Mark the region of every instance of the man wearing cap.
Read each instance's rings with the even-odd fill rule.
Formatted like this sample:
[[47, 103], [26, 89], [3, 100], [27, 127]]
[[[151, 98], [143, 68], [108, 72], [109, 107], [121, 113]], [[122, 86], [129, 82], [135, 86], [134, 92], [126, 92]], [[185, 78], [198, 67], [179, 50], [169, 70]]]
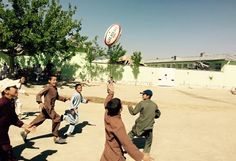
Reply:
[[12, 147], [10, 143], [10, 139], [8, 133], [10, 125], [15, 125], [15, 126], [23, 128], [29, 131], [31, 131], [31, 130], [28, 126], [18, 119], [17, 115], [15, 111], [15, 99], [17, 98], [18, 94], [18, 90], [14, 81], [7, 79], [9, 80], [4, 81], [4, 83], [0, 85], [0, 91], [2, 95], [0, 99], [0, 161], [17, 161], [17, 159], [13, 156]]
[[128, 134], [131, 139], [132, 139], [136, 136], [140, 137], [144, 136], [145, 138], [145, 143], [143, 152], [146, 153], [150, 153], [153, 135], [153, 126], [155, 122], [154, 120], [155, 118], [159, 118], [161, 113], [160, 112], [157, 105], [151, 99], [153, 92], [150, 90], [146, 90], [142, 92], [139, 93], [142, 94], [142, 98], [143, 100], [136, 105], [134, 109], [131, 105], [128, 105], [128, 108], [131, 115], [135, 115], [138, 113], [140, 113], [139, 117], [136, 119], [135, 124], [132, 128], [132, 129]]

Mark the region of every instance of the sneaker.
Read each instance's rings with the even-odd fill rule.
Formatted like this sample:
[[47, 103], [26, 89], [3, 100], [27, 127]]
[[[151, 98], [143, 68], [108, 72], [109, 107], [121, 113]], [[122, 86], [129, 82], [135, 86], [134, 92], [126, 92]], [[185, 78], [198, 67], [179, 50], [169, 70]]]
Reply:
[[57, 144], [65, 144], [66, 142], [66, 140], [60, 137], [54, 137], [54, 142]]
[[27, 133], [25, 131], [21, 131], [23, 132], [20, 132], [20, 134], [24, 142], [27, 142]]
[[75, 136], [71, 133], [65, 133], [64, 136], [64, 138], [70, 137], [74, 137]]

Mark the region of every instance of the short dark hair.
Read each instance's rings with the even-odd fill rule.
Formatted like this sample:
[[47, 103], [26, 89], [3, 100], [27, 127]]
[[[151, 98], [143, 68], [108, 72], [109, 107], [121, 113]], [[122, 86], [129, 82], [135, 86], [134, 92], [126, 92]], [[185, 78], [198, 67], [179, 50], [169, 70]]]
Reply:
[[118, 98], [114, 98], [108, 102], [105, 108], [108, 110], [108, 113], [107, 113], [109, 116], [113, 116], [118, 115], [120, 110], [122, 106], [121, 104], [121, 100]]
[[78, 86], [82, 86], [82, 84], [81, 83], [77, 83], [75, 86], [75, 88], [76, 90]]
[[26, 84], [27, 80], [27, 77], [24, 75], [22, 75], [18, 78], [20, 79], [25, 78], [25, 81], [24, 83], [26, 86], [27, 82]]
[[5, 92], [5, 90], [10, 90], [10, 87], [8, 87], [2, 91], [1, 94], [3, 97], [6, 93]]
[[52, 78], [52, 77], [56, 77], [57, 79], [57, 76], [55, 75], [50, 75], [48, 79], [49, 80], [53, 79]]
[[26, 78], [26, 76], [25, 75], [21, 75], [17, 78], [21, 79], [22, 77]]

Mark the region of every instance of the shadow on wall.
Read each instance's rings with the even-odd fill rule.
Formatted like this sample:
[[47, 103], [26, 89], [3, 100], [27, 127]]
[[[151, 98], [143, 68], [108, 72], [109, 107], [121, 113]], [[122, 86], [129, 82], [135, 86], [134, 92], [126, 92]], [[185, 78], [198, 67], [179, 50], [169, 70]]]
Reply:
[[107, 67], [106, 71], [109, 76], [112, 76], [115, 81], [119, 81], [122, 80], [123, 77], [124, 67], [123, 65], [109, 64]]
[[140, 74], [139, 66], [134, 66], [136, 65], [132, 66], [131, 65], [133, 75], [135, 79], [136, 81], [138, 77], [139, 72]]
[[115, 81], [123, 80], [122, 79], [123, 77], [124, 67], [123, 65], [119, 65], [111, 64], [107, 65], [107, 67], [102, 66], [97, 64], [86, 64], [83, 68], [84, 70], [79, 74], [79, 78], [83, 81], [89, 80], [90, 81], [95, 81], [97, 80], [104, 81], [104, 75], [112, 76]]
[[[77, 76], [76, 74], [79, 69], [81, 71], [78, 76], [80, 80], [85, 81], [104, 81], [104, 76], [112, 76], [115, 81], [119, 81], [122, 80], [124, 71], [124, 67], [123, 65], [113, 64], [109, 64], [105, 67], [101, 65], [97, 64], [91, 64], [87, 63], [85, 66], [81, 66], [76, 63], [70, 63], [70, 61], [65, 61], [60, 57], [49, 57], [51, 56], [40, 54], [42, 55], [38, 55], [30, 57], [17, 57], [17, 61], [20, 65], [22, 67], [33, 67], [34, 64], [39, 64], [42, 66], [43, 70], [49, 59], [54, 65], [54, 70], [53, 68], [54, 73], [59, 71], [60, 73], [60, 79], [63, 80], [74, 80]], [[139, 73], [139, 69], [134, 67], [133, 71], [134, 77], [137, 78]]]
[[46, 65], [49, 60], [54, 64], [53, 71], [56, 75], [59, 71], [61, 80], [72, 80], [74, 79], [76, 75], [76, 71], [80, 68], [80, 65], [76, 64], [73, 64], [68, 61], [63, 61], [62, 58], [58, 57], [54, 57], [52, 58], [49, 56], [41, 54], [41, 55], [34, 56], [28, 57], [23, 56], [21, 57], [17, 57], [17, 61], [21, 66], [22, 67], [33, 67], [34, 64], [40, 64], [44, 71], [44, 69]]
[[65, 63], [61, 68], [61, 79], [64, 80], [74, 80], [76, 75], [76, 71], [81, 67], [77, 64]]
[[96, 64], [91, 64], [90, 63], [86, 64], [83, 68], [84, 70], [79, 74], [79, 78], [83, 81], [90, 80], [88, 81], [92, 81], [100, 79], [100, 78], [104, 73], [105, 70], [103, 66], [100, 66]]

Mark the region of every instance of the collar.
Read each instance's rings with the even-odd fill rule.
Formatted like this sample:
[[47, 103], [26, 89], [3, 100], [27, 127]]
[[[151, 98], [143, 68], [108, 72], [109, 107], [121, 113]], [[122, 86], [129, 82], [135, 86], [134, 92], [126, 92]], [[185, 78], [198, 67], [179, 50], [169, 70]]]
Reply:
[[11, 102], [15, 99], [10, 99], [4, 96], [0, 99], [2, 99], [2, 101], [7, 103], [10, 102]]
[[51, 87], [57, 89], [57, 87], [50, 84], [47, 84]]

